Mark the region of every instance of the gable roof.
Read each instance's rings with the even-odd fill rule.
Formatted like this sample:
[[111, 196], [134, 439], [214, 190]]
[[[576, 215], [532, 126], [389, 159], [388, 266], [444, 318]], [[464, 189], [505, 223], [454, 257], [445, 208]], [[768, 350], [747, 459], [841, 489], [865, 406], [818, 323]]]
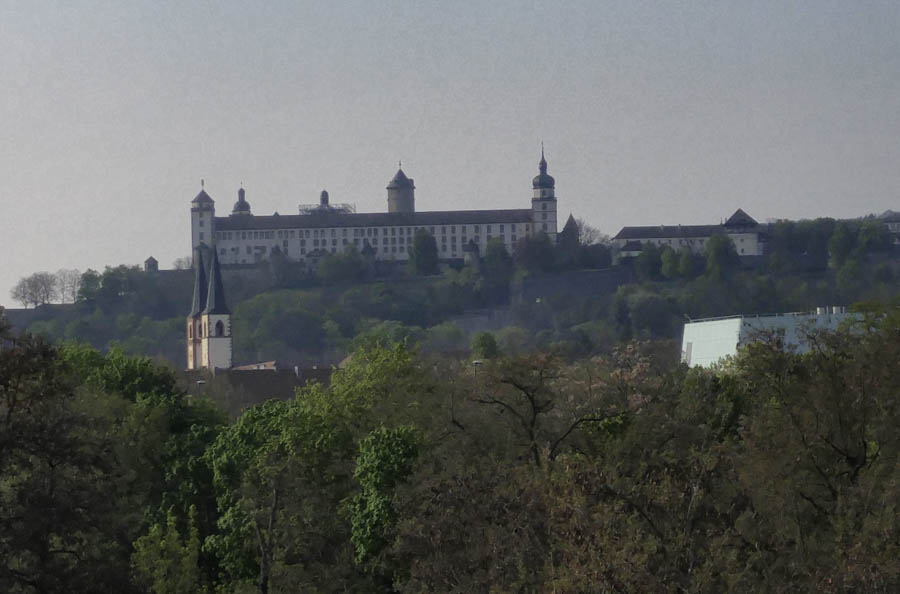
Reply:
[[740, 208], [738, 208], [724, 223], [724, 227], [747, 226], [754, 226], [758, 224], [756, 221]]
[[613, 239], [632, 240], [643, 240], [665, 238], [705, 238], [721, 233], [737, 232], [750, 227], [759, 227], [758, 223], [739, 207], [722, 225], [668, 225], [623, 227]]

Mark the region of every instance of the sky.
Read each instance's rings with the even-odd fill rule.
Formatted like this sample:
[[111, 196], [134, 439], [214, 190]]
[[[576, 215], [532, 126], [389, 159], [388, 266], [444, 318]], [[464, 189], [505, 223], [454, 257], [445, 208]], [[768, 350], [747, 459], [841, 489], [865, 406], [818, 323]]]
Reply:
[[319, 2], [0, 0], [0, 304], [14, 306], [8, 292], [18, 279], [37, 271], [142, 263], [151, 254], [165, 267], [190, 252], [189, 206], [203, 179], [220, 216], [228, 214], [242, 183], [255, 214], [292, 213], [327, 189], [333, 202], [354, 203], [358, 212], [386, 211], [386, 187], [400, 162], [416, 184], [416, 209], [528, 208], [542, 141], [556, 186], [561, 223], [571, 213], [612, 236], [624, 225], [715, 224], [740, 207], [761, 222], [777, 218], [854, 217], [900, 207], [900, 1], [558, 1], [345, 1]]

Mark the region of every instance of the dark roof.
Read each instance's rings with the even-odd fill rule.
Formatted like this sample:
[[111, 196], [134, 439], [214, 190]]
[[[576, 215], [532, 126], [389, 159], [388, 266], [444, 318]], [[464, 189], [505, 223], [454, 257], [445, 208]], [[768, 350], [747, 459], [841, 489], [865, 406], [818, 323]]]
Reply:
[[887, 210], [879, 216], [879, 219], [885, 222], [900, 222], [900, 212], [895, 211], [891, 210]]
[[194, 257], [195, 279], [192, 306], [189, 316], [194, 317], [198, 317], [205, 306], [208, 287], [206, 272], [203, 254], [205, 246], [199, 246], [194, 249]]
[[260, 216], [216, 217], [216, 229], [220, 231], [303, 228], [350, 227], [417, 226], [507, 223], [532, 223], [532, 209], [508, 209], [499, 210], [443, 211], [417, 212], [349, 213], [326, 211], [300, 215]]
[[578, 227], [577, 222], [572, 214], [570, 214], [563, 228], [562, 233], [574, 233], [577, 238], [579, 231]]
[[552, 189], [555, 187], [555, 181], [553, 177], [547, 174], [547, 163], [544, 157], [543, 150], [542, 151], [542, 155], [539, 164], [539, 175], [533, 178], [533, 189], [547, 188]]
[[[671, 225], [623, 227], [613, 239], [630, 239], [683, 238], [709, 237], [718, 233], [727, 233], [743, 227], [759, 227], [758, 223], [739, 207], [722, 225]], [[764, 231], [765, 227], [761, 227], [759, 231]]]
[[226, 304], [221, 272], [217, 255], [215, 250], [211, 250], [211, 262], [209, 265], [209, 280], [206, 305], [203, 314], [231, 314]]
[[204, 191], [206, 190], [202, 190], [192, 201], [192, 203], [214, 203], [210, 196]]
[[724, 227], [756, 226], [758, 223], [744, 211], [739, 208], [724, 222]]
[[158, 263], [158, 262], [153, 256], [149, 256], [144, 262], [145, 264], [148, 263]]
[[661, 225], [659, 226], [645, 226], [623, 227], [617, 235], [613, 239], [620, 239], [635, 240], [659, 238], [685, 238], [708, 237], [724, 231], [723, 226], [719, 225], [675, 225], [665, 226]]
[[389, 183], [386, 189], [409, 188], [414, 188], [414, 184], [412, 179], [406, 176], [402, 169], [398, 169], [397, 173]]
[[250, 213], [251, 209], [249, 203], [245, 198], [245, 190], [241, 187], [238, 191], [238, 201], [234, 203], [233, 208], [233, 213]]

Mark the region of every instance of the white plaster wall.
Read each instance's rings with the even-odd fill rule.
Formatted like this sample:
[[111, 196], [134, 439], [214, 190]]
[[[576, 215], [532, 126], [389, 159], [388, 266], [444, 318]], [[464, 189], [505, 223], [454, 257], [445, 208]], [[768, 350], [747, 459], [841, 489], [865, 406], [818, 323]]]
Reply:
[[727, 356], [735, 356], [739, 348], [762, 337], [764, 333], [776, 332], [782, 335], [783, 344], [800, 354], [808, 351], [807, 333], [812, 330], [836, 330], [843, 322], [858, 318], [857, 314], [847, 313], [829, 314], [790, 314], [754, 317], [735, 317], [694, 322], [684, 324], [682, 344], [682, 361], [691, 366], [709, 367]]
[[682, 344], [682, 361], [690, 366], [710, 367], [724, 357], [735, 355], [740, 337], [741, 321], [740, 317], [689, 323], [684, 325]]

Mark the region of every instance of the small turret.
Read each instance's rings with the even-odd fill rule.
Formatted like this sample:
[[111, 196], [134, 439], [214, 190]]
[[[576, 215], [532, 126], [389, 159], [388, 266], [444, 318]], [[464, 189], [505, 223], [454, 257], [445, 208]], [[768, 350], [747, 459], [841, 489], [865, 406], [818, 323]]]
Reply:
[[240, 187], [238, 191], [238, 201], [234, 203], [233, 207], [232, 216], [239, 215], [250, 215], [252, 214], [250, 206], [245, 197], [245, 191], [243, 187]]
[[329, 206], [329, 195], [327, 191], [323, 189], [320, 195], [320, 207], [323, 208], [328, 208]]

